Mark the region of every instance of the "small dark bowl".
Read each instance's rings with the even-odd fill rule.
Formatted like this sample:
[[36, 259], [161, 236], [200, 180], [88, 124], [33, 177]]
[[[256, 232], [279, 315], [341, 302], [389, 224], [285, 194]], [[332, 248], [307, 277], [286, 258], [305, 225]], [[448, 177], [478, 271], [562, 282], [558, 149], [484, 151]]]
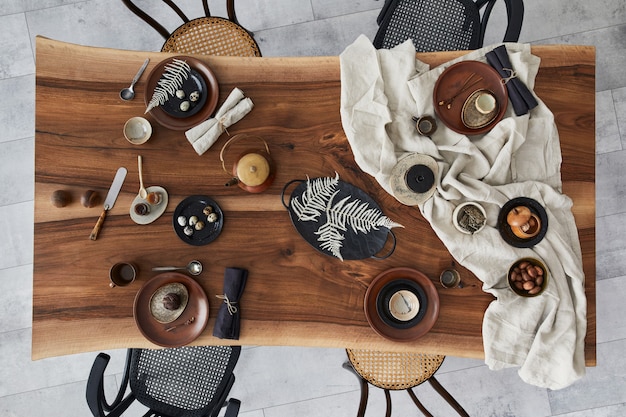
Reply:
[[[515, 262], [509, 269], [507, 277], [509, 286], [513, 292], [523, 297], [533, 297], [542, 294], [547, 286], [549, 277], [548, 270], [544, 264], [540, 260], [532, 258], [522, 258]], [[520, 284], [516, 284], [519, 282], [524, 283], [523, 275], [520, 266], [524, 266], [524, 264], [528, 264], [531, 268], [535, 268], [535, 274], [542, 277], [540, 282], [536, 282], [537, 278], [531, 277], [534, 284], [533, 289], [528, 289], [520, 288]], [[528, 267], [522, 269], [530, 276], [528, 272]], [[517, 281], [516, 276], [522, 279]], [[539, 272], [536, 268], [540, 268], [541, 274]]]

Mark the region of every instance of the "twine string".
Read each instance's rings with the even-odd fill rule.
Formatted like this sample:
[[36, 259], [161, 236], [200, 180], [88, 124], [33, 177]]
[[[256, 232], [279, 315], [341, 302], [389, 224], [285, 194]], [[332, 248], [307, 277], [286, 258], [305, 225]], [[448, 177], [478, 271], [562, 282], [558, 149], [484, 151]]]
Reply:
[[227, 129], [225, 123], [226, 119], [226, 115], [225, 115], [218, 119], [218, 123], [221, 129], [222, 130], [226, 132], [229, 137], [230, 135], [230, 134]]
[[228, 311], [231, 315], [235, 315], [233, 314], [237, 313], [238, 309], [234, 304], [238, 304], [236, 303], [238, 302], [229, 300], [228, 296], [225, 294], [221, 295], [216, 295], [216, 298], [224, 300], [224, 302], [227, 306]]
[[507, 71], [510, 74], [506, 77], [501, 79], [502, 84], [506, 84], [505, 85], [512, 79], [517, 77], [517, 73], [515, 70], [508, 68], [503, 68], [502, 67], [503, 71]]

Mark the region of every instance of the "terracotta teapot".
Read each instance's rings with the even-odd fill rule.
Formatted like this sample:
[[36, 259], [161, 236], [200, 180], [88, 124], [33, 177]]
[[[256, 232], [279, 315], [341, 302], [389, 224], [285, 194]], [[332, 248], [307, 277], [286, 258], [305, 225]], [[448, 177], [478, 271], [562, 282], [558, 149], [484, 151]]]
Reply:
[[228, 146], [237, 141], [243, 139], [256, 139], [264, 144], [264, 148], [247, 150], [241, 153], [233, 165], [232, 172], [233, 178], [224, 185], [231, 186], [236, 184], [241, 188], [251, 193], [259, 193], [267, 189], [272, 183], [275, 177], [275, 172], [274, 163], [270, 155], [269, 147], [266, 141], [260, 137], [243, 134], [235, 135], [225, 143], [220, 152], [220, 158], [224, 171], [230, 175], [226, 167], [224, 155]]

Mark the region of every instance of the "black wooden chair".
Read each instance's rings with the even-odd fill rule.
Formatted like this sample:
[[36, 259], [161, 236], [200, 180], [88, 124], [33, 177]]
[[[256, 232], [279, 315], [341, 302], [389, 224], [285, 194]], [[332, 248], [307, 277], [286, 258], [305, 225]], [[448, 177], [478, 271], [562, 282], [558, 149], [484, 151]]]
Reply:
[[361, 387], [361, 397], [357, 417], [364, 417], [367, 405], [369, 392], [368, 383], [384, 390], [386, 402], [386, 417], [390, 417], [392, 409], [390, 390], [406, 390], [418, 409], [427, 417], [434, 417], [418, 399], [412, 388], [428, 381], [431, 385], [454, 409], [461, 417], [470, 417], [462, 407], [443, 387], [433, 376], [439, 368], [446, 357], [441, 355], [398, 352], [382, 352], [366, 350], [347, 349], [348, 361], [343, 364], [344, 368], [353, 372], [359, 379]]
[[[411, 38], [418, 52], [425, 52], [455, 50], [472, 50], [482, 47], [489, 18], [497, 0], [386, 0], [377, 19], [379, 27], [373, 42], [375, 47], [389, 49]], [[504, 0], [507, 12], [507, 28], [502, 42], [518, 42], [523, 20], [524, 9], [523, 0]]]
[[207, 0], [202, 0], [205, 16], [190, 20], [178, 5], [171, 0], [161, 0], [168, 6], [182, 19], [182, 25], [170, 33], [163, 25], [158, 22], [145, 11], [137, 6], [132, 0], [121, 0], [125, 5], [134, 13], [160, 33], [166, 39], [161, 51], [185, 54], [197, 54], [231, 56], [243, 56], [260, 57], [261, 53], [258, 45], [251, 33], [241, 26], [237, 19], [235, 11], [234, 0], [226, 0], [228, 19], [220, 17], [211, 16]]
[[[105, 398], [104, 385], [104, 372], [110, 359], [109, 355], [101, 353], [97, 356], [92, 367], [87, 384], [86, 395], [88, 405], [94, 417], [119, 417], [136, 400], [150, 409], [143, 417], [216, 417], [222, 407], [226, 406], [225, 417], [234, 417], [238, 415], [240, 403], [237, 399], [226, 399], [235, 380], [233, 370], [239, 358], [241, 348], [237, 346], [202, 346], [174, 348], [157, 350], [147, 349], [129, 349], [122, 383], [113, 402], [109, 404]], [[130, 390], [127, 394], [127, 386]]]

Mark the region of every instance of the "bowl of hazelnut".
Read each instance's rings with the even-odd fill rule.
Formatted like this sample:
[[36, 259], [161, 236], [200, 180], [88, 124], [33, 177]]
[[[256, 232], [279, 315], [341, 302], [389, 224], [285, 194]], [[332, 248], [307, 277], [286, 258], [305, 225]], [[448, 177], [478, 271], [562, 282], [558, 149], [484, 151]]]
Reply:
[[517, 294], [524, 297], [533, 297], [542, 293], [546, 287], [548, 282], [548, 270], [542, 262], [533, 258], [522, 258], [514, 263], [510, 268], [508, 272], [508, 282], [511, 289]]

